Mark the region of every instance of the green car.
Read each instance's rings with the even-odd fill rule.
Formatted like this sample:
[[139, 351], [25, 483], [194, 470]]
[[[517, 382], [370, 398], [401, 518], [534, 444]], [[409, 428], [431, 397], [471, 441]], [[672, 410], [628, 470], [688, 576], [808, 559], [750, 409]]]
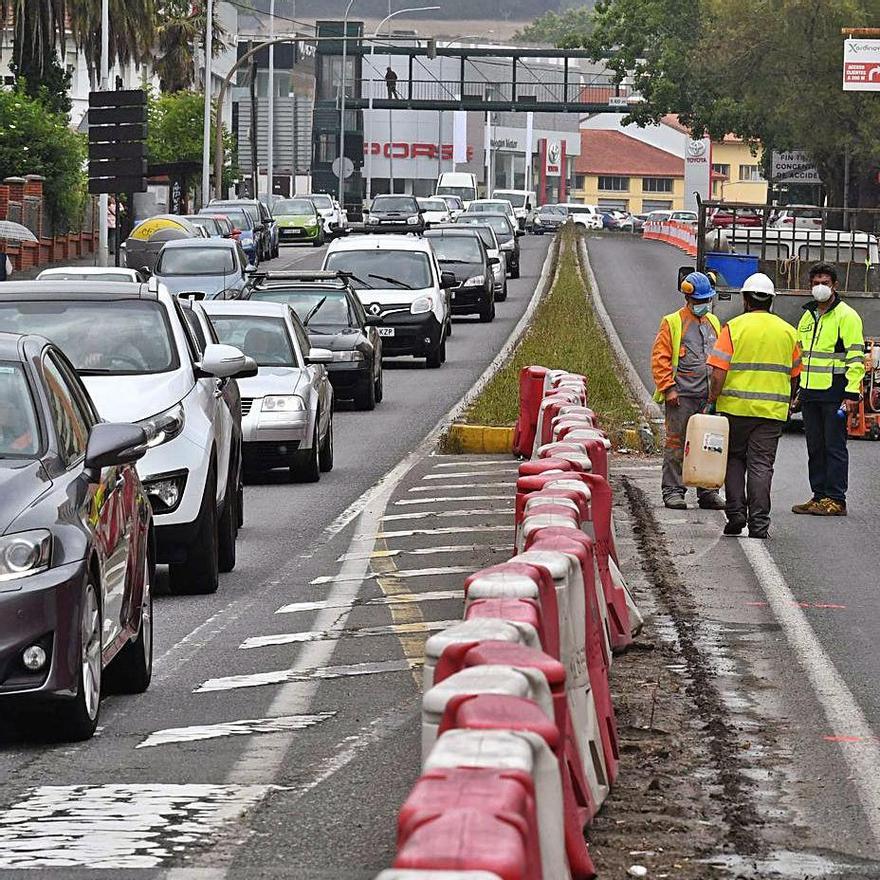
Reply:
[[279, 243], [282, 244], [299, 241], [311, 242], [316, 248], [324, 243], [325, 237], [321, 217], [312, 201], [307, 198], [280, 199], [273, 207], [273, 214], [276, 221], [279, 233]]

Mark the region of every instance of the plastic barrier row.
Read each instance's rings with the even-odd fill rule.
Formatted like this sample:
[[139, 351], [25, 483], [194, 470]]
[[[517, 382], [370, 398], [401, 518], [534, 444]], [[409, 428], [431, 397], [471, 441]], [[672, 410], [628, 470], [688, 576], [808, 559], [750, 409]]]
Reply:
[[529, 458], [520, 465], [515, 498], [515, 545], [511, 560], [474, 573], [464, 582], [465, 620], [429, 638], [424, 652], [421, 753], [423, 771], [399, 813], [395, 867], [380, 874], [378, 880], [588, 880], [596, 874], [584, 833], [619, 775], [619, 744], [609, 678], [614, 653], [626, 649], [643, 622], [618, 566], [608, 471], [610, 445], [589, 405], [586, 381], [582, 376], [530, 366], [521, 373], [517, 450]]
[[695, 223], [683, 221], [665, 221], [665, 222], [653, 221], [646, 221], [643, 227], [643, 239], [650, 240], [658, 240], [673, 245], [691, 256], [697, 256], [697, 228]]

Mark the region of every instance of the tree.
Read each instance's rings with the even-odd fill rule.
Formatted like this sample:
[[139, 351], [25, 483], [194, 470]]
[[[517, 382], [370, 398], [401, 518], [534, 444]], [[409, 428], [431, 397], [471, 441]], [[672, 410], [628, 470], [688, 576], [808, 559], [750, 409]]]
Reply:
[[[153, 68], [160, 81], [160, 88], [163, 92], [174, 93], [193, 88], [195, 75], [195, 44], [205, 33], [207, 18], [206, 8], [202, 5], [194, 8], [189, 0], [159, 0], [157, 35], [157, 50]], [[213, 57], [219, 55], [225, 48], [226, 32], [215, 15], [213, 22]]]
[[591, 33], [593, 26], [593, 9], [589, 6], [580, 6], [567, 9], [558, 14], [552, 10], [536, 19], [514, 35], [514, 40], [518, 42], [546, 43], [565, 48], [583, 45]]
[[0, 127], [0, 178], [30, 174], [39, 174], [45, 177], [44, 192], [49, 215], [55, 229], [67, 229], [75, 227], [80, 218], [85, 195], [85, 175], [83, 169], [86, 154], [84, 137], [74, 132], [68, 127], [66, 115], [49, 112], [44, 104], [20, 89], [0, 92], [0, 118], [5, 121]]

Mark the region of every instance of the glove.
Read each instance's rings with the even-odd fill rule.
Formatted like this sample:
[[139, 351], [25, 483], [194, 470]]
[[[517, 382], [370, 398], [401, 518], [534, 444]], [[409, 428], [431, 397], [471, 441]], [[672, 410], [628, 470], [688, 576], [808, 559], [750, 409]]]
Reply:
[[716, 412], [716, 406], [715, 402], [706, 401], [701, 408], [700, 413], [705, 414], [714, 415]]

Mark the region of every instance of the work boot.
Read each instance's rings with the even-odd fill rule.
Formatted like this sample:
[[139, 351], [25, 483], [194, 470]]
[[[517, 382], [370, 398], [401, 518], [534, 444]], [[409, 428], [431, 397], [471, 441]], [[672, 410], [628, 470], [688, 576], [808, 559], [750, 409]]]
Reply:
[[729, 520], [726, 524], [723, 530], [723, 534], [726, 536], [736, 536], [740, 535], [745, 527], [745, 522], [741, 520]]
[[701, 509], [714, 510], [724, 510], [726, 505], [724, 500], [717, 491], [713, 491], [704, 495], [698, 500], [698, 504]]
[[664, 499], [664, 503], [667, 508], [677, 510], [687, 510], [687, 505], [683, 496], [678, 494], [674, 494]]
[[847, 516], [847, 510], [845, 502], [828, 498], [823, 498], [817, 505], [816, 509], [812, 511], [813, 515], [822, 516]]
[[757, 539], [761, 539], [763, 540], [769, 538], [768, 530], [754, 530], [750, 529], [748, 535], [749, 538]]
[[804, 515], [816, 515], [820, 508], [820, 499], [812, 498], [810, 500], [804, 503], [794, 505], [791, 509], [793, 514]]

